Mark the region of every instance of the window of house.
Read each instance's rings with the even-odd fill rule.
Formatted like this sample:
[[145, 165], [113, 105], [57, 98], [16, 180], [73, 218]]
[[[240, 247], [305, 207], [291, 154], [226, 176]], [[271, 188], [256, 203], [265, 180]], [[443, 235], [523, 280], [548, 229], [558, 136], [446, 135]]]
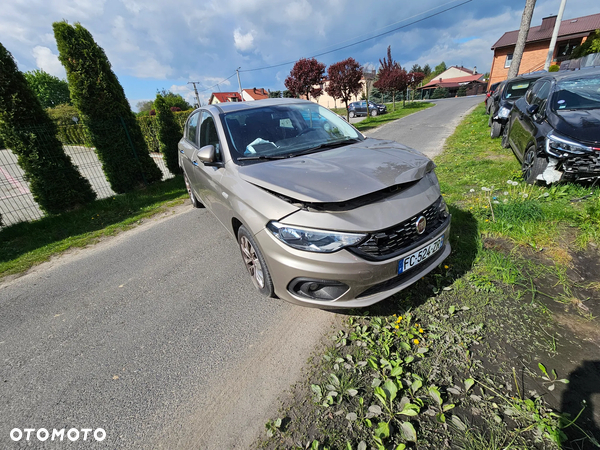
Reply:
[[581, 45], [582, 37], [577, 39], [572, 39], [567, 41], [559, 42], [557, 45], [558, 49], [556, 55], [557, 58], [568, 56], [570, 56], [573, 51], [577, 46]]
[[513, 58], [513, 54], [508, 54], [507, 56], [506, 54], [505, 66], [504, 66], [505, 68], [509, 68], [511, 64]]

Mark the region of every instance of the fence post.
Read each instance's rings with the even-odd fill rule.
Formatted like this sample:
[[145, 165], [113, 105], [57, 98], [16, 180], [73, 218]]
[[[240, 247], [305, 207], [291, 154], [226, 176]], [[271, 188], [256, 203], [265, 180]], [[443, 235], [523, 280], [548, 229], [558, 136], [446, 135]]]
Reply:
[[[130, 136], [125, 122], [122, 116], [119, 116], [120, 120], [125, 132], [133, 152], [135, 158], [138, 163], [140, 162], [134, 145]], [[148, 184], [144, 172], [141, 168], [141, 165], [140, 167], [140, 171], [145, 185], [147, 186]]]

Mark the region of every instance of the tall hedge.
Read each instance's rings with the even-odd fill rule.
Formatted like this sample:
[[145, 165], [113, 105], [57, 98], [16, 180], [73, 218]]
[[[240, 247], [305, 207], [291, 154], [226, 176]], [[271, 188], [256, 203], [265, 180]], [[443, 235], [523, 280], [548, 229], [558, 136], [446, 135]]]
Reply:
[[23, 75], [18, 69], [12, 56], [4, 46], [0, 43], [0, 137], [8, 147], [16, 154], [18, 162], [30, 184], [31, 192], [35, 200], [43, 211], [53, 214], [59, 213], [92, 201], [97, 197], [87, 179], [83, 178], [73, 164], [69, 156], [65, 154], [62, 144], [56, 137], [57, 129]]
[[[119, 82], [102, 48], [97, 45], [89, 31], [79, 24], [71, 25], [64, 21], [54, 23], [53, 27], [59, 53], [59, 59], [65, 67], [72, 101], [81, 114], [81, 120], [88, 130], [108, 180], [113, 190], [119, 193], [128, 192], [146, 183], [150, 183], [161, 180], [162, 173], [150, 156], [143, 135]], [[125, 122], [127, 132], [121, 127], [121, 121]]]
[[167, 104], [163, 96], [159, 92], [154, 103], [156, 114], [156, 118], [159, 144], [162, 155], [166, 165], [171, 173], [176, 174], [180, 172], [178, 160], [178, 143], [182, 136], [178, 124], [176, 123], [174, 113]]

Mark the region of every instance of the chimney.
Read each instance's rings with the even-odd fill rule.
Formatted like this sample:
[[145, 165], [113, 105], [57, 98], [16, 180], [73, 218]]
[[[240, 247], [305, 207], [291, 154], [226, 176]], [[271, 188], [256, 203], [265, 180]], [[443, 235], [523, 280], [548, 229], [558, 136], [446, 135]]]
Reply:
[[555, 25], [557, 16], [556, 15], [552, 15], [542, 19], [542, 23], [540, 27], [539, 31], [542, 32], [549, 30], [553, 30], [553, 29]]
[[477, 67], [475, 66], [474, 65], [473, 74], [477, 74]]
[[442, 78], [439, 78], [439, 82], [442, 82]]
[[254, 86], [253, 91], [256, 95], [257, 92], [255, 87]]

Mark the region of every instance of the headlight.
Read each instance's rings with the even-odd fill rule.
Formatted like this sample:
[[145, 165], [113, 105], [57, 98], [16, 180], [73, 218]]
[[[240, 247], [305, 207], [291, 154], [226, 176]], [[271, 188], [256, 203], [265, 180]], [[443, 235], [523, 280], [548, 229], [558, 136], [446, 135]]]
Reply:
[[498, 117], [501, 118], [508, 118], [509, 115], [511, 110], [509, 108], [505, 107], [501, 107], [498, 112]]
[[366, 234], [345, 233], [320, 230], [285, 225], [277, 222], [269, 222], [267, 228], [280, 240], [291, 247], [301, 250], [314, 252], [329, 253], [337, 251], [344, 247], [354, 245], [358, 243], [366, 237]]
[[564, 137], [560, 137], [552, 132], [550, 132], [546, 138], [546, 152], [551, 155], [559, 158], [574, 155], [584, 154], [592, 152], [592, 148]]

